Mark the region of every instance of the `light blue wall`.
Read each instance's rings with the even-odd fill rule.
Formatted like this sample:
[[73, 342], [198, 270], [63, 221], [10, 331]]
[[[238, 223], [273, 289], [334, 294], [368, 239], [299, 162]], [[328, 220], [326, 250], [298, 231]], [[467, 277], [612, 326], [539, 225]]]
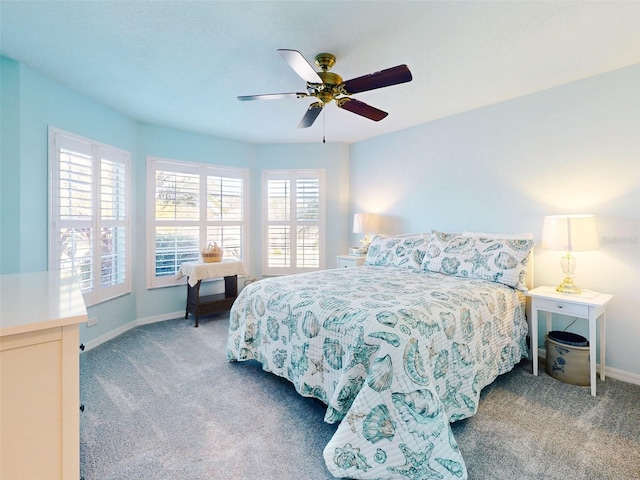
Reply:
[[19, 64], [4, 57], [0, 57], [0, 206], [0, 259], [0, 273], [6, 273], [19, 272], [20, 242], [18, 233], [20, 226], [20, 190], [18, 181], [20, 168], [19, 137], [20, 139], [19, 120], [20, 97], [19, 92]]
[[[532, 232], [539, 243], [544, 215], [565, 213], [592, 213], [596, 216], [603, 247], [598, 251], [579, 253], [576, 283], [583, 287], [616, 295], [608, 309], [606, 366], [640, 375], [640, 351], [636, 345], [640, 334], [638, 283], [640, 279], [640, 65], [616, 71], [355, 144], [351, 148], [351, 211], [375, 211], [384, 215], [384, 233], [404, 233], [437, 229], [447, 231]], [[535, 285], [556, 285], [560, 280], [559, 253], [535, 249]], [[586, 335], [585, 321], [573, 331]], [[566, 318], [553, 327], [564, 328], [571, 320]]]

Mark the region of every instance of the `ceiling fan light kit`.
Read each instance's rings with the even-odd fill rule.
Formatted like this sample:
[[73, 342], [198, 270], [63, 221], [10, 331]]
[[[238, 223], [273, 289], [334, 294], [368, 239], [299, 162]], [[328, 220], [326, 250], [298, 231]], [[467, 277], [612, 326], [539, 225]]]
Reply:
[[242, 96], [237, 97], [240, 101], [314, 97], [318, 99], [308, 107], [307, 111], [298, 125], [298, 128], [308, 128], [313, 124], [326, 104], [334, 100], [338, 107], [374, 121], [379, 121], [386, 117], [388, 113], [355, 99], [351, 95], [371, 90], [408, 82], [412, 80], [412, 74], [406, 65], [401, 65], [345, 81], [338, 74], [329, 71], [335, 63], [336, 57], [329, 53], [319, 53], [315, 58], [315, 63], [321, 70], [316, 72], [312, 66], [299, 51], [287, 49], [279, 49], [278, 53], [289, 65], [306, 83], [307, 92], [299, 92]]

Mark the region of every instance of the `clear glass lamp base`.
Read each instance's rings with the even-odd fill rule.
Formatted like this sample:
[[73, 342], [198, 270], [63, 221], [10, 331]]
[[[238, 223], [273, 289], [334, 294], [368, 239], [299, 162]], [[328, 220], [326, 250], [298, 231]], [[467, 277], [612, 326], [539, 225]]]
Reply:
[[565, 294], [581, 294], [581, 289], [576, 285], [575, 285], [573, 280], [575, 271], [576, 263], [575, 257], [572, 256], [568, 251], [561, 259], [561, 266], [563, 271], [564, 277], [563, 281], [556, 289], [557, 292]]
[[573, 278], [569, 277], [565, 277], [560, 285], [556, 289], [557, 292], [565, 294], [580, 294], [581, 290], [578, 286], [573, 283]]

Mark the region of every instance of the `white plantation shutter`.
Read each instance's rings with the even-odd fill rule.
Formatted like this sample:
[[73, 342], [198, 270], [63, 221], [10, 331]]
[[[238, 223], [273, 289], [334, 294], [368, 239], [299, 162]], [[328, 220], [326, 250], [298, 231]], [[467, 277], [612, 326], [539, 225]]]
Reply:
[[264, 171], [263, 176], [263, 188], [265, 199], [263, 203], [264, 230], [263, 275], [281, 275], [316, 270], [324, 268], [324, 233], [325, 227], [324, 170], [296, 170], [294, 171]]
[[207, 175], [207, 229], [206, 238], [214, 240], [222, 247], [225, 256], [230, 257], [242, 258], [244, 238], [244, 227], [245, 203], [244, 178], [215, 175]]
[[130, 153], [56, 129], [52, 127], [49, 132], [50, 156], [50, 208], [49, 269], [54, 270], [66, 270], [76, 275], [88, 306], [131, 292], [129, 212], [128, 195], [130, 168]]
[[200, 176], [195, 173], [170, 171], [171, 165], [165, 165], [166, 168], [155, 170], [153, 187], [154, 197], [153, 205], [155, 222], [153, 227], [154, 237], [153, 248], [154, 254], [154, 277], [174, 277], [182, 262], [198, 260], [199, 251], [200, 189]]
[[[94, 187], [93, 150], [91, 144], [56, 133], [54, 141], [57, 154], [57, 165], [59, 176], [58, 189], [59, 210], [53, 213], [52, 226], [57, 227], [50, 238], [55, 242], [51, 268], [69, 271], [76, 275], [83, 293], [92, 293], [94, 284], [93, 260], [94, 254], [93, 244], [95, 235], [93, 216], [94, 200]], [[52, 168], [56, 168], [55, 163]]]
[[245, 224], [247, 199], [245, 193], [248, 175], [246, 170], [220, 167], [148, 157], [148, 204], [150, 208], [148, 216], [148, 231], [154, 233], [149, 237], [148, 249], [149, 253], [147, 283], [148, 288], [175, 285], [175, 276], [183, 262], [200, 260], [200, 250], [210, 242], [215, 242], [223, 248], [224, 258], [246, 259], [245, 242], [247, 228]]
[[112, 151], [104, 150], [101, 155], [100, 184], [100, 284], [104, 287], [113, 287], [126, 284], [128, 280], [128, 268], [130, 252], [126, 245], [130, 236], [128, 231], [127, 196], [127, 165], [123, 164]]
[[216, 175], [207, 175], [207, 220], [228, 221], [233, 222], [242, 221], [243, 217], [243, 178], [224, 177]]
[[272, 179], [267, 181], [267, 195], [268, 199], [267, 204], [267, 269], [287, 269], [291, 267], [291, 249], [290, 222], [291, 197], [290, 193], [291, 185], [291, 180], [287, 179]]
[[296, 233], [297, 247], [296, 251], [297, 257], [297, 267], [302, 268], [307, 268], [318, 269], [320, 264], [320, 236], [319, 223], [320, 181], [316, 178], [299, 178], [296, 183]]

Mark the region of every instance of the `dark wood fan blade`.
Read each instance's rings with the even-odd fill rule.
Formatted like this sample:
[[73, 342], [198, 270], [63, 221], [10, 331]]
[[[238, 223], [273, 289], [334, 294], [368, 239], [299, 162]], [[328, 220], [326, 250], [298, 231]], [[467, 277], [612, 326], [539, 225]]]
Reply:
[[304, 57], [299, 51], [287, 49], [278, 49], [277, 51], [281, 56], [298, 75], [306, 82], [314, 84], [322, 84], [323, 81], [313, 67]]
[[351, 98], [341, 98], [335, 103], [341, 108], [370, 119], [374, 121], [379, 121], [385, 118], [388, 114], [388, 113], [378, 109], [358, 100]]
[[260, 100], [284, 99], [289, 98], [301, 98], [309, 96], [307, 93], [300, 92], [296, 93], [288, 93], [268, 94], [254, 95], [242, 96], [238, 96], [237, 99], [241, 101]]
[[412, 80], [412, 75], [406, 64], [394, 67], [345, 81], [343, 84], [347, 94], [353, 94], [385, 87], [408, 82]]
[[319, 115], [322, 110], [324, 105], [320, 102], [316, 102], [311, 104], [308, 109], [304, 116], [298, 125], [298, 128], [307, 128], [311, 126]]

